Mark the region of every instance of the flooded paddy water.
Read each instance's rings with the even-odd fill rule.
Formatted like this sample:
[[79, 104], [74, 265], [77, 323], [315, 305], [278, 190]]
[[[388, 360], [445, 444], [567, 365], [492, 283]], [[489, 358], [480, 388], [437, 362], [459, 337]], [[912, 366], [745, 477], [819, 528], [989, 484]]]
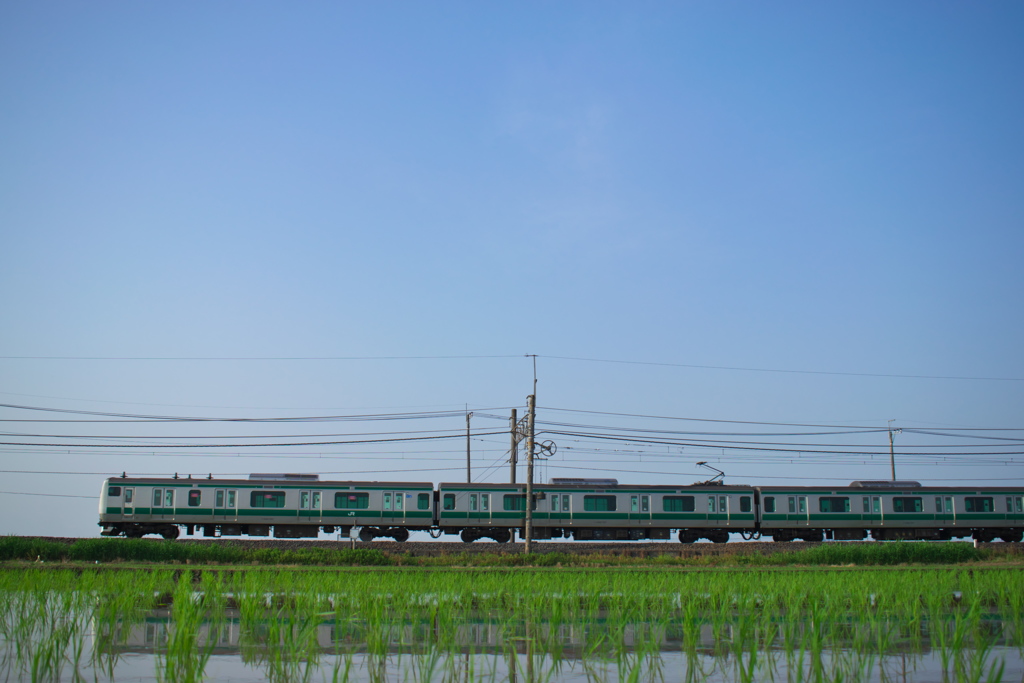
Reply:
[[1024, 573], [1016, 569], [777, 572], [634, 570], [319, 571], [173, 572], [167, 570], [100, 572], [13, 570], [0, 573], [0, 680], [65, 681], [611, 681], [1022, 681], [1024, 675]]

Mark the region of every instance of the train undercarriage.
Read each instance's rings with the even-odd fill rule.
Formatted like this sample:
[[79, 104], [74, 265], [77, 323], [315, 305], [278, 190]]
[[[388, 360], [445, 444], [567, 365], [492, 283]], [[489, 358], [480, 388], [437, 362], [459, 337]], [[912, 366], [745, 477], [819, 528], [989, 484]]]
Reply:
[[[774, 542], [804, 541], [808, 542], [865, 540], [869, 537], [877, 541], [910, 540], [951, 540], [955, 538], [973, 538], [980, 542], [1003, 541], [1017, 543], [1024, 541], [1024, 530], [1017, 528], [890, 528], [862, 529], [821, 529], [799, 528], [752, 531], [738, 531], [734, 529], [691, 529], [679, 529], [678, 537], [679, 543], [690, 544], [705, 539], [714, 543], [727, 543], [731, 533], [741, 533], [746, 540], [770, 536]], [[345, 526], [239, 524], [177, 524], [162, 522], [120, 522], [103, 525], [102, 536], [140, 538], [146, 535], [159, 535], [168, 540], [179, 538], [183, 526], [188, 536], [198, 533], [207, 538], [246, 536], [284, 538], [317, 538], [321, 530], [326, 533], [341, 532], [342, 536], [349, 536], [353, 527]], [[513, 532], [518, 531], [520, 538], [525, 538], [525, 530], [505, 527], [447, 527], [441, 528], [390, 526], [365, 526], [359, 528], [358, 537], [361, 542], [370, 542], [378, 538], [390, 538], [398, 542], [407, 542], [411, 531], [428, 531], [436, 538], [443, 534], [459, 536], [463, 542], [470, 543], [480, 539], [490, 539], [500, 544], [513, 541]], [[671, 530], [667, 528], [620, 528], [614, 527], [568, 528], [534, 527], [532, 540], [570, 539], [580, 541], [616, 541], [669, 540]]]

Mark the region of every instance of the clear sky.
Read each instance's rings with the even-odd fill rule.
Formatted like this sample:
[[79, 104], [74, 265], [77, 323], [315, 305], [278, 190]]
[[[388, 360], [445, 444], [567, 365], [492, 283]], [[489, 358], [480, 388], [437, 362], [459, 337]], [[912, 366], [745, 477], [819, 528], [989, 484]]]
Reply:
[[[106, 473], [322, 472], [325, 478], [464, 481], [465, 443], [457, 439], [266, 448], [194, 448], [206, 444], [330, 441], [396, 437], [394, 431], [453, 436], [472, 410], [474, 478], [507, 482], [505, 418], [532, 391], [532, 354], [537, 354], [539, 419], [559, 446], [541, 476], [613, 476], [632, 484], [703, 480], [702, 460], [727, 471], [727, 482], [815, 484], [889, 478], [887, 420], [895, 420], [898, 476], [926, 482], [1024, 483], [1024, 431], [921, 433], [910, 430], [1024, 427], [1024, 87], [1024, 5], [1012, 2], [695, 2], [309, 3], [4, 2], [0, 15], [0, 403], [38, 408], [189, 417], [274, 417], [442, 412], [424, 420], [245, 423], [2, 422], [5, 443], [0, 446], [0, 533], [96, 536], [96, 495]], [[672, 431], [651, 442], [595, 440], [599, 427], [621, 437], [627, 428]], [[827, 426], [822, 428], [681, 421], [570, 412], [575, 411]], [[0, 420], [85, 419], [71, 414], [4, 408]], [[765, 451], [732, 448], [741, 440], [775, 444]]]

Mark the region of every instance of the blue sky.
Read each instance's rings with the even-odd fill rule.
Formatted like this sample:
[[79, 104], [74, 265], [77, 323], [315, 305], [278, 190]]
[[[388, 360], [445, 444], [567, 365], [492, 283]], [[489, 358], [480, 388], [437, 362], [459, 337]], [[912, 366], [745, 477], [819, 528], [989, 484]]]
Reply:
[[[538, 354], [540, 406], [616, 413], [784, 423], [1022, 428], [1024, 247], [1024, 91], [1018, 86], [1024, 59], [1024, 9], [1017, 3], [431, 3], [4, 3], [0, 12], [0, 401], [49, 408], [174, 415], [305, 415], [522, 408], [532, 383], [531, 354]], [[12, 446], [1, 453], [0, 533], [95, 534], [93, 501], [22, 494], [96, 495], [102, 476], [21, 472], [328, 471], [294, 453], [253, 460]], [[758, 477], [887, 478], [888, 464], [729, 460], [722, 467], [751, 482]], [[917, 479], [1001, 481], [1021, 472], [1009, 455], [1005, 464], [941, 467], [921, 461], [899, 473]], [[715, 452], [698, 448], [663, 465], [668, 475], [641, 474], [636, 452], [621, 456], [622, 481], [693, 480], [694, 462]], [[428, 472], [379, 475], [400, 480], [458, 480], [462, 473], [443, 469], [463, 446], [448, 442], [440, 453], [406, 453]], [[10, 433], [109, 435], [114, 427], [5, 423]], [[332, 470], [371, 471], [382, 455], [335, 448]], [[377, 360], [56, 360], [23, 357], [128, 358], [381, 358]], [[474, 446], [487, 463], [500, 461], [505, 441], [481, 436]], [[585, 424], [648, 426], [642, 419], [573, 416]], [[852, 374], [807, 374], [679, 367], [670, 364]], [[82, 512], [74, 522], [47, 510], [55, 500]], [[159, 431], [122, 426], [116, 436], [156, 437]], [[878, 377], [874, 374], [999, 378], [966, 380]], [[456, 429], [464, 417], [424, 425], [424, 429]], [[857, 436], [886, 451], [888, 435]], [[218, 435], [178, 425], [178, 436]], [[13, 408], [0, 418], [39, 417]]]

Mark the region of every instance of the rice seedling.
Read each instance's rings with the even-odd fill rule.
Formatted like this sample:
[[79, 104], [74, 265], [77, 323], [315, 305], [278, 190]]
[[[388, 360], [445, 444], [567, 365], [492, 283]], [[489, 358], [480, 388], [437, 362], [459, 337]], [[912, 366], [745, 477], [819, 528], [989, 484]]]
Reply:
[[[395, 676], [414, 681], [465, 675], [467, 671], [479, 679], [502, 680], [502, 666], [530, 669], [536, 677], [554, 680], [582, 665], [584, 674], [624, 680], [656, 680], [665, 676], [667, 658], [678, 657], [679, 674], [697, 680], [712, 674], [726, 680], [862, 680], [897, 655], [915, 660], [930, 644], [946, 673], [964, 679], [1000, 674], [1006, 659], [996, 644], [1019, 644], [1024, 579], [1015, 571], [799, 572], [693, 573], [607, 570], [601, 572], [486, 569], [466, 572], [368, 570], [335, 572], [253, 571], [242, 573], [115, 572], [111, 573], [22, 570], [0, 572], [0, 667], [44, 678], [87, 664], [112, 676], [118, 665], [118, 648], [156, 601], [169, 606], [166, 648], [159, 652], [156, 677], [162, 680], [200, 680], [228, 604], [237, 609], [242, 659], [273, 680], [309, 680], [331, 654], [324, 676], [336, 680], [381, 680]], [[93, 652], [84, 649], [84, 624], [96, 624]], [[987, 617], [996, 610], [1007, 626], [996, 629]], [[520, 645], [528, 652], [524, 662], [517, 658]], [[55, 614], [79, 616], [58, 621]]]

